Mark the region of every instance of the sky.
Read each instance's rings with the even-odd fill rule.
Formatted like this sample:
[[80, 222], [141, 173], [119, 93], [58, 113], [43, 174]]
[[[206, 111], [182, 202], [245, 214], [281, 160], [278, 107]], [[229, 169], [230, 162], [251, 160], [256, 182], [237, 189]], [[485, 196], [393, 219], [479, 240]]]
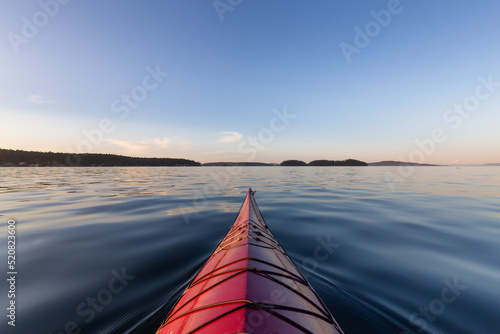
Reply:
[[392, 160], [442, 164], [478, 164], [500, 162], [500, 3], [496, 0], [464, 0], [440, 2], [428, 0], [353, 1], [259, 0], [174, 0], [160, 1], [34, 0], [14, 1], [0, 0], [0, 148], [61, 152], [122, 154], [131, 156], [188, 158], [201, 162], [232, 161], [280, 162], [291, 158], [308, 162], [317, 159], [341, 160], [351, 158], [369, 162]]

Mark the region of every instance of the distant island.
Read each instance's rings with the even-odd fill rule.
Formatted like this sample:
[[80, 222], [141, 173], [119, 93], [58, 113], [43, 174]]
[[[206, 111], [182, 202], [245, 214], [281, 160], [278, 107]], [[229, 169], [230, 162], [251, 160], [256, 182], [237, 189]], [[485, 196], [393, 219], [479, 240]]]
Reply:
[[303, 161], [297, 160], [286, 160], [281, 163], [280, 166], [367, 166], [369, 165], [365, 162], [353, 159], [348, 159], [346, 160], [315, 160], [308, 163], [308, 164]]
[[369, 166], [440, 166], [442, 165], [428, 164], [423, 164], [410, 162], [392, 161], [380, 161], [382, 162], [368, 163]]
[[214, 162], [210, 163], [203, 163], [202, 166], [207, 166], [211, 167], [215, 166], [219, 167], [222, 166], [277, 166], [278, 164], [271, 163], [253, 162]]
[[67, 153], [41, 152], [4, 149], [0, 149], [0, 166], [9, 167], [9, 166], [28, 167], [40, 167], [50, 166], [54, 167], [73, 166], [200, 166], [200, 163], [192, 160], [176, 158], [152, 158], [132, 157], [110, 154], [84, 153], [85, 154]]
[[500, 166], [500, 163], [486, 163], [488, 164], [484, 164], [484, 166]]
[[295, 160], [286, 160], [281, 163], [280, 166], [307, 166], [307, 163], [303, 162], [305, 161]]

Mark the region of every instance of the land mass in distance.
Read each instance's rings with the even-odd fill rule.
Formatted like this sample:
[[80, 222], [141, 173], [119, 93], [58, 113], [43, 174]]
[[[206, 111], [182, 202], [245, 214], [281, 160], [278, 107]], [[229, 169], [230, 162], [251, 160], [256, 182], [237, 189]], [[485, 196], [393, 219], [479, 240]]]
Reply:
[[[354, 159], [340, 160], [314, 160], [308, 163], [300, 160], [286, 160], [280, 163], [246, 162], [219, 162], [201, 163], [193, 160], [180, 158], [158, 158], [134, 157], [112, 154], [90, 153], [61, 153], [18, 150], [6, 149], [0, 149], [0, 166], [7, 167], [38, 167], [91, 166], [204, 166], [208, 167], [213, 166], [217, 167], [222, 166], [328, 166], [384, 166], [388, 167], [401, 166], [445, 166], [447, 165], [423, 164], [411, 162], [391, 161], [384, 161], [369, 163]], [[500, 166], [500, 163], [488, 163], [480, 166]]]
[[200, 166], [200, 163], [189, 159], [173, 158], [153, 158], [133, 157], [111, 154], [85, 153], [84, 154], [68, 153], [41, 152], [31, 151], [0, 149], [0, 166], [29, 166], [33, 167], [40, 166], [50, 166], [54, 167], [69, 166]]
[[440, 166], [442, 165], [430, 164], [425, 164], [409, 162], [393, 161], [380, 161], [382, 162], [368, 163], [369, 166]]

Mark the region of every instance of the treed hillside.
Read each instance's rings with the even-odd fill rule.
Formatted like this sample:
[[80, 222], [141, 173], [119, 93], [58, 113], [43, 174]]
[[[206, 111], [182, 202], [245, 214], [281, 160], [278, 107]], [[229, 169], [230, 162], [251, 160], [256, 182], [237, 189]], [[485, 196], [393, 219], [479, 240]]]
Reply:
[[307, 163], [303, 162], [305, 161], [295, 160], [285, 160], [279, 165], [284, 166], [307, 166]]
[[349, 159], [345, 160], [315, 160], [310, 162], [308, 166], [367, 166], [369, 165], [365, 162], [353, 159]]
[[80, 154], [28, 151], [18, 150], [0, 149], [0, 165], [5, 166], [27, 166], [31, 165], [48, 166], [199, 166], [200, 163], [192, 160], [175, 158], [148, 158], [132, 157], [110, 154], [98, 154], [92, 153]]
[[353, 159], [349, 159], [345, 160], [316, 160], [312, 161], [307, 164], [305, 162], [298, 160], [288, 160], [284, 161], [279, 165], [284, 166], [367, 166], [369, 165], [365, 162]]
[[266, 163], [258, 162], [215, 162], [211, 163], [205, 163], [201, 165], [204, 166], [213, 167], [217, 167], [224, 166], [222, 167], [233, 166], [249, 166], [253, 167], [270, 166], [275, 166], [275, 164]]

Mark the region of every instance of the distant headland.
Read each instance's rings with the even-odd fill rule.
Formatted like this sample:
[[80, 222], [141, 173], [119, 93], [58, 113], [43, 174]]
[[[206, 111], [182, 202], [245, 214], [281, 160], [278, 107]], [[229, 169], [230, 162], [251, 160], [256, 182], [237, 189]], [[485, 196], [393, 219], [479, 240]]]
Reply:
[[49, 166], [53, 167], [76, 166], [200, 166], [200, 163], [192, 160], [176, 158], [153, 158], [131, 157], [119, 155], [109, 154], [86, 153], [82, 154], [27, 151], [20, 150], [0, 149], [0, 166], [9, 167], [9, 166], [22, 167], [44, 167]]
[[425, 164], [409, 162], [393, 161], [382, 161], [380, 162], [370, 163], [367, 165], [372, 166], [440, 166], [442, 165], [430, 164]]

